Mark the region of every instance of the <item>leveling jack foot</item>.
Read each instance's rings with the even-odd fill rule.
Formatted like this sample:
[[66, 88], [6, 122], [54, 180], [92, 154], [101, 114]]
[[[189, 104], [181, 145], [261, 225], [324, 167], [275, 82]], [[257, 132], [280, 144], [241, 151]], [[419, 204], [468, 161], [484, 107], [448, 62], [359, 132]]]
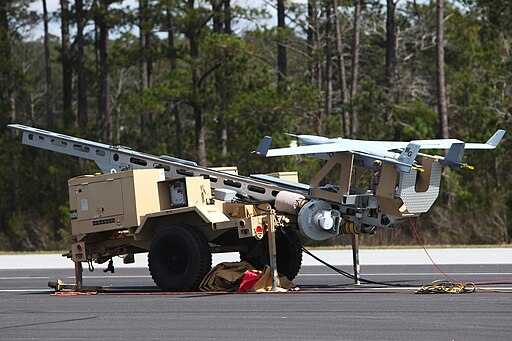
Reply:
[[55, 282], [51, 281], [48, 282], [48, 287], [55, 289], [56, 292], [67, 291], [77, 291], [78, 287], [76, 284], [67, 284], [63, 283], [60, 279], [56, 281]]
[[80, 288], [75, 284], [66, 284], [59, 279], [60, 280], [54, 281], [49, 281], [48, 284], [49, 287], [55, 289], [55, 292], [98, 292], [103, 290], [104, 289], [100, 286], [83, 286]]

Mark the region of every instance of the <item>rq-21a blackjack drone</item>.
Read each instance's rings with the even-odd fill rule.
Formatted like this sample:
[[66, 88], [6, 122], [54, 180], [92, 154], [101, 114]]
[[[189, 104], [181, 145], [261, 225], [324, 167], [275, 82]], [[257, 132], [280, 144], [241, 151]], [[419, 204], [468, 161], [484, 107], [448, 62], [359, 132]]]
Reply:
[[[312, 180], [309, 189], [310, 199], [299, 212], [299, 226], [304, 234], [315, 240], [323, 240], [341, 233], [373, 233], [376, 228], [389, 228], [405, 217], [417, 216], [428, 211], [438, 196], [443, 165], [452, 169], [475, 169], [462, 161], [465, 149], [487, 150], [496, 148], [506, 132], [500, 129], [485, 143], [468, 143], [455, 139], [416, 140], [408, 142], [392, 141], [374, 141], [324, 137], [309, 135], [290, 135], [298, 139], [302, 145], [288, 148], [270, 149], [272, 139], [267, 136], [262, 140], [255, 153], [267, 157], [294, 155], [304, 155], [328, 160]], [[373, 171], [371, 189], [361, 189], [357, 185], [365, 169]], [[341, 167], [336, 185], [320, 185], [326, 177], [339, 163]], [[445, 157], [420, 153], [421, 149], [438, 150], [447, 150]], [[415, 161], [418, 156], [422, 157], [422, 163]]]

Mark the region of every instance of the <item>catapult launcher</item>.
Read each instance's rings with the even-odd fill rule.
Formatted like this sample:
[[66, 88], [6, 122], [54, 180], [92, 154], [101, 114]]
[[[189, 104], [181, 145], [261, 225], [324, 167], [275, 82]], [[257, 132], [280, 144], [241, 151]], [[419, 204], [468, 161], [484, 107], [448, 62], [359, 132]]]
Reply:
[[[323, 240], [342, 234], [374, 233], [377, 229], [389, 229], [405, 218], [417, 216], [428, 211], [438, 197], [442, 167], [472, 168], [461, 161], [464, 149], [494, 149], [506, 132], [499, 130], [486, 144], [466, 144], [458, 140], [434, 140], [405, 142], [332, 139], [303, 135], [298, 136], [303, 145], [295, 148], [270, 149], [271, 138], [265, 137], [255, 153], [262, 156], [278, 156], [304, 154], [325, 159], [326, 163], [308, 184], [299, 183], [296, 172], [282, 172], [245, 176], [239, 175], [236, 167], [203, 167], [194, 162], [164, 155], [158, 156], [138, 152], [126, 147], [110, 145], [12, 123], [9, 127], [21, 132], [23, 144], [94, 161], [103, 174], [79, 176], [68, 181], [72, 238], [68, 255], [75, 263], [77, 289], [82, 289], [82, 265], [110, 261], [108, 269], [113, 271], [112, 256], [122, 256], [125, 263], [133, 262], [135, 253], [148, 252], [149, 269], [156, 284], [164, 290], [177, 291], [196, 290], [201, 280], [211, 268], [211, 254], [215, 252], [239, 252], [241, 260], [246, 260], [258, 269], [268, 263], [274, 271], [274, 286], [278, 285], [277, 270], [292, 280], [301, 267], [302, 253], [297, 231], [314, 240]], [[421, 148], [449, 149], [445, 157], [418, 153]], [[357, 258], [354, 252], [354, 270], [358, 269]]]

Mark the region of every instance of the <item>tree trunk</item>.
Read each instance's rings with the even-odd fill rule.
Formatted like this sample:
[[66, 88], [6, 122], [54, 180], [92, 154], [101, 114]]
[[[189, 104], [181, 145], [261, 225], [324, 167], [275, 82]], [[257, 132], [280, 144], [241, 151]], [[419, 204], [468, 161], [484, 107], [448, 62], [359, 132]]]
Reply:
[[309, 80], [312, 84], [315, 78], [314, 75], [314, 36], [315, 32], [316, 10], [316, 0], [308, 0], [307, 9], [308, 14], [307, 15], [307, 54], [310, 61], [308, 70], [309, 72]]
[[353, 34], [352, 61], [351, 77], [350, 100], [351, 114], [352, 118], [351, 127], [351, 133], [354, 138], [358, 131], [358, 116], [356, 110], [355, 110], [353, 101], [358, 87], [358, 69], [359, 59], [360, 37], [361, 13], [361, 0], [354, 0], [354, 23]]
[[[100, 11], [98, 2], [102, 0], [94, 0], [91, 5], [91, 12], [93, 16], [94, 26], [94, 42], [95, 64], [95, 69], [97, 82], [99, 87], [99, 78], [100, 70], [99, 72], [100, 64], [100, 55], [99, 51], [100, 49], [99, 45], [100, 45], [99, 19]], [[98, 113], [100, 112], [99, 104], [100, 102], [97, 96], [97, 110], [96, 117], [99, 125], [99, 117]]]
[[[223, 30], [223, 12], [219, 11], [214, 11], [213, 16], [213, 32], [217, 34], [221, 34]], [[212, 2], [212, 9], [219, 8], [221, 3], [223, 3], [223, 0], [216, 0]]]
[[9, 30], [9, 20], [7, 10], [7, 0], [0, 0], [0, 53], [2, 64], [0, 64], [0, 86], [2, 90], [2, 101], [8, 102], [9, 100], [8, 90], [9, 86], [8, 86], [10, 79], [10, 72], [11, 52], [11, 48]]
[[147, 36], [145, 32], [146, 28], [148, 0], [139, 0], [139, 46], [141, 55], [140, 68], [140, 82], [141, 90], [143, 91], [148, 88], [147, 62], [145, 56], [147, 45]]
[[[17, 122], [15, 100], [15, 93], [14, 78], [12, 66], [12, 47], [9, 22], [9, 18], [7, 10], [8, 2], [10, 1], [0, 0], [0, 59], [1, 57], [0, 66], [0, 70], [1, 110], [6, 112], [10, 111], [10, 116], [8, 120], [10, 122]], [[14, 137], [15, 132], [11, 131]]]
[[76, 0], [75, 3], [76, 10], [77, 32], [76, 40], [77, 50], [77, 86], [78, 118], [79, 126], [82, 130], [88, 125], [87, 102], [85, 75], [84, 44], [84, 38], [83, 34], [84, 26], [83, 0]]
[[[147, 84], [148, 88], [152, 88], [154, 84], [154, 75], [153, 60], [151, 55], [152, 51], [151, 52], [152, 46], [151, 48], [152, 41], [151, 30], [153, 29], [148, 29], [145, 34], [146, 34], [146, 40], [145, 38], [146, 45], [145, 50], [148, 55], [146, 58], [146, 64]], [[151, 120], [152, 122], [153, 118], [152, 112], [150, 112], [150, 122]]]
[[[207, 166], [206, 148], [205, 139], [205, 129], [202, 109], [201, 108], [198, 102], [198, 98], [200, 91], [198, 81], [198, 73], [197, 66], [193, 66], [192, 77], [192, 88], [193, 106], [195, 122], [195, 142], [198, 160], [198, 163], [203, 166]], [[197, 42], [195, 36], [189, 38], [190, 44], [190, 55], [192, 60], [196, 60], [199, 56], [199, 51]]]
[[[224, 125], [224, 114], [227, 108], [226, 88], [225, 79], [225, 74], [223, 68], [219, 68], [215, 70], [215, 81], [218, 97], [219, 95], [219, 104], [218, 123], [220, 130], [221, 151], [220, 152], [222, 159], [227, 155], [227, 147], [226, 142], [227, 136], [223, 136], [226, 129]], [[224, 17], [223, 19], [224, 12], [219, 10], [214, 12], [213, 17], [213, 32], [219, 35], [223, 33], [224, 25]], [[212, 8], [218, 8], [222, 4], [224, 4], [224, 0], [216, 0], [218, 3], [212, 3]]]
[[445, 78], [444, 63], [444, 14], [445, 0], [438, 0], [437, 3], [437, 58], [437, 90], [438, 100], [439, 130], [439, 137], [447, 139], [449, 135], [448, 122], [447, 104], [446, 93]]
[[308, 55], [312, 61], [311, 74], [311, 81], [315, 83], [316, 88], [321, 92], [322, 86], [322, 71], [321, 62], [315, 54], [316, 50], [320, 48], [319, 33], [318, 23], [317, 16], [318, 15], [317, 2], [316, 0], [308, 0], [308, 29], [307, 33], [308, 45]]
[[334, 16], [334, 20], [336, 39], [337, 62], [338, 64], [338, 78], [340, 89], [340, 96], [342, 113], [343, 129], [344, 136], [346, 137], [350, 136], [350, 120], [349, 113], [346, 107], [348, 100], [348, 93], [347, 89], [344, 56], [343, 41], [338, 10], [338, 0], [332, 0], [332, 4]]
[[110, 82], [109, 71], [108, 48], [108, 43], [109, 29], [107, 17], [108, 17], [108, 0], [100, 0], [98, 18], [99, 39], [98, 43], [99, 55], [99, 69], [98, 104], [100, 124], [99, 124], [102, 135], [103, 143], [110, 143], [111, 139], [111, 129], [110, 100]]
[[232, 23], [231, 12], [231, 1], [229, 0], [225, 0], [223, 1], [224, 5], [224, 32], [227, 34], [232, 34], [232, 27], [231, 21]]
[[285, 24], [285, 7], [284, 0], [278, 0], [277, 3], [278, 34], [278, 54], [277, 58], [278, 76], [278, 86], [281, 90], [285, 90], [283, 87], [283, 82], [287, 75], [287, 54], [286, 43], [284, 39], [286, 25]]
[[[417, 64], [418, 55], [420, 51], [421, 47], [418, 46], [418, 44], [414, 44], [414, 49], [413, 47], [410, 68], [410, 72], [409, 77], [411, 81], [408, 88], [414, 89], [416, 86], [415, 82], [418, 68]], [[422, 25], [424, 20], [420, 10], [416, 1], [417, 0], [413, 0], [411, 7], [412, 13], [412, 20], [415, 20], [417, 23], [417, 25]], [[400, 89], [400, 93], [402, 93], [404, 89]], [[414, 97], [409, 95], [409, 98]], [[413, 93], [413, 89], [410, 93]]]
[[[386, 28], [386, 90], [390, 101], [395, 101], [394, 90], [394, 86], [396, 63], [396, 45], [395, 22], [395, 16], [396, 4], [399, 0], [387, 0]], [[388, 110], [386, 113], [386, 123], [390, 120], [392, 116], [392, 112]]]
[[[332, 62], [331, 39], [330, 34], [332, 25], [331, 20], [331, 7], [326, 5], [325, 17], [326, 15], [325, 30], [325, 99], [324, 116], [328, 116], [332, 113], [333, 99], [333, 87], [332, 83], [333, 79], [332, 70]], [[317, 135], [323, 135], [323, 116], [320, 116], [317, 125]]]
[[[437, 80], [438, 113], [439, 119], [439, 137], [445, 139], [449, 137], [446, 91], [445, 81], [444, 60], [444, 14], [445, 0], [437, 0], [437, 44], [436, 48]], [[453, 194], [448, 191], [444, 193], [443, 200], [443, 204], [450, 210], [453, 206]], [[443, 176], [448, 175], [444, 171]]]
[[[221, 96], [222, 100], [221, 105], [221, 143], [222, 145], [221, 154], [223, 158], [223, 164], [226, 165], [225, 162], [228, 152], [228, 130], [226, 120], [226, 114], [229, 108], [229, 104], [228, 102], [230, 98], [229, 84], [224, 81], [224, 90]], [[223, 0], [224, 4], [224, 33], [230, 35], [232, 34], [231, 21], [231, 7], [230, 0]], [[224, 80], [228, 79], [229, 76], [225, 70], [224, 73]]]
[[48, 16], [47, 5], [46, 0], [42, 0], [43, 12], [44, 38], [44, 46], [45, 64], [46, 86], [46, 127], [51, 130], [53, 125], [53, 91], [52, 72], [50, 56], [49, 38], [48, 21]]
[[[198, 72], [197, 65], [193, 64], [192, 67], [192, 79], [191, 102], [193, 108], [195, 121], [195, 145], [199, 164], [203, 166], [207, 166], [205, 135], [205, 129], [202, 109], [198, 103], [200, 94]], [[189, 41], [190, 55], [192, 61], [199, 59], [199, 48], [197, 38], [197, 30], [194, 26], [187, 28], [187, 37]], [[193, 0], [188, 0], [187, 6], [190, 11], [194, 11], [195, 1]], [[191, 22], [190, 25], [194, 25], [196, 24]]]
[[[0, 69], [0, 108], [2, 111], [7, 109], [10, 96], [9, 86], [10, 82], [10, 71], [11, 47], [9, 37], [9, 22], [6, 5], [7, 0], [0, 0], [0, 56], [1, 60]], [[9, 123], [13, 122], [12, 117], [10, 117], [5, 123]], [[2, 124], [4, 117], [0, 117]]]
[[[153, 64], [150, 56], [151, 42], [151, 31], [152, 23], [149, 17], [149, 4], [148, 0], [139, 0], [139, 40], [141, 53], [140, 74], [140, 81], [141, 93], [153, 86]], [[153, 114], [151, 110], [147, 108], [143, 108], [141, 112], [141, 124], [140, 128], [141, 134], [147, 134], [154, 136], [156, 133], [153, 122]], [[153, 141], [153, 139], [148, 141]]]
[[[16, 120], [16, 114], [14, 106], [14, 95], [12, 61], [12, 49], [8, 10], [7, 7], [8, 0], [0, 0], [0, 93], [0, 123], [4, 128], [6, 123], [18, 123]], [[7, 167], [11, 166], [12, 174], [6, 184], [6, 188], [9, 198], [6, 203], [6, 207], [12, 212], [19, 213], [21, 210], [19, 188], [19, 156], [11, 150], [13, 148], [8, 148], [8, 150], [2, 150], [2, 154], [13, 155], [9, 160], [9, 164], [2, 167]], [[13, 142], [16, 138], [16, 132], [13, 128], [11, 135]], [[8, 215], [6, 211], [6, 215], [0, 221], [0, 225], [7, 220]], [[10, 106], [10, 117], [4, 116], [4, 113], [9, 113]]]
[[[229, 76], [225, 68], [220, 68], [215, 71], [215, 78], [220, 104], [218, 118], [218, 122], [220, 129], [220, 137], [221, 145], [220, 152], [222, 163], [222, 165], [225, 165], [225, 161], [227, 157], [228, 149], [227, 145], [228, 139], [228, 134], [225, 116], [228, 110], [229, 106], [228, 84], [226, 80], [227, 80]], [[216, 0], [219, 2], [212, 6], [219, 9], [214, 14], [214, 23], [213, 27], [216, 34], [232, 34], [231, 25], [231, 15], [230, 0]], [[223, 10], [221, 10], [223, 5]]]
[[[146, 27], [148, 0], [139, 0], [139, 37], [140, 59], [140, 73], [139, 77], [140, 81], [140, 89], [141, 95], [148, 87], [148, 70], [147, 61], [145, 56], [147, 49], [147, 42]], [[147, 110], [143, 108], [140, 113], [140, 133], [142, 137], [146, 130]]]
[[61, 8], [61, 52], [62, 74], [63, 108], [62, 106], [63, 116], [63, 124], [65, 128], [71, 127], [73, 123], [72, 100], [72, 75], [71, 56], [70, 40], [69, 25], [69, 7], [68, 0], [60, 0]]
[[[177, 65], [176, 50], [174, 36], [174, 27], [172, 9], [172, 5], [168, 3], [166, 8], [167, 28], [167, 41], [169, 54], [168, 55], [171, 71], [175, 72], [177, 69]], [[171, 149], [176, 150], [176, 154], [178, 157], [182, 157], [182, 138], [181, 131], [182, 131], [180, 115], [180, 106], [178, 101], [174, 100], [172, 104], [172, 108], [171, 110], [174, 118], [175, 132], [175, 148]]]

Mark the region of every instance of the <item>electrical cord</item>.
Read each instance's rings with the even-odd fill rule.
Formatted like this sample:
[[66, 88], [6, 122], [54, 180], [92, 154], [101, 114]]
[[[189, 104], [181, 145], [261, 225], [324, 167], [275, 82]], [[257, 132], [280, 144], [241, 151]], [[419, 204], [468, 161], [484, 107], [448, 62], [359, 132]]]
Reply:
[[363, 283], [368, 284], [387, 286], [398, 287], [416, 287], [416, 285], [395, 283], [389, 282], [374, 281], [359, 277], [359, 278], [351, 274], [328, 263], [318, 257], [312, 253], [304, 247], [302, 245], [298, 244], [287, 235], [285, 229], [281, 228], [281, 232], [287, 239], [290, 243], [296, 247], [301, 249], [303, 253], [305, 253], [332, 270], [345, 277], [354, 280], [358, 280]]
[[426, 285], [415, 292], [419, 294], [442, 293], [470, 293], [474, 292], [478, 289], [479, 291], [496, 292], [511, 292], [504, 290], [493, 290], [480, 287], [483, 285], [489, 285], [512, 284], [511, 280], [486, 281], [482, 282], [469, 282], [461, 281], [447, 274], [433, 259], [429, 253], [421, 239], [411, 218], [409, 218], [409, 225], [418, 242], [432, 263], [438, 270], [441, 273], [452, 282], [440, 280], [433, 281], [431, 285]]
[[432, 284], [423, 286], [414, 293], [419, 294], [431, 294], [448, 293], [452, 294], [467, 293], [472, 293], [476, 291], [476, 286], [472, 283], [454, 283], [449, 281], [437, 280], [432, 282]]
[[353, 275], [328, 263], [316, 256], [308, 250], [302, 246], [301, 247], [302, 251], [332, 270], [342, 275], [347, 278], [354, 280], [354, 281], [358, 279], [359, 281], [367, 284], [382, 285], [386, 286], [403, 287], [410, 287], [413, 285], [387, 282], [375, 281], [366, 279], [361, 277], [357, 278]]

